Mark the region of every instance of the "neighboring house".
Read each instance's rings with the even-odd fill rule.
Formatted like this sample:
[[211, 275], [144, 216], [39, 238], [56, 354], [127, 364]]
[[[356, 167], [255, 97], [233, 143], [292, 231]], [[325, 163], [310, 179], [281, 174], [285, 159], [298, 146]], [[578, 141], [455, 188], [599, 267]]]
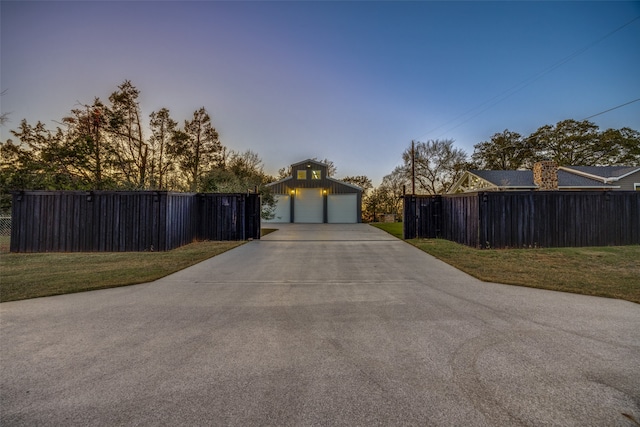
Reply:
[[616, 190], [629, 191], [640, 191], [640, 166], [572, 166], [564, 167], [560, 166], [559, 171], [565, 171], [583, 177], [595, 180], [605, 184], [614, 185]]
[[558, 167], [551, 160], [535, 163], [533, 170], [469, 170], [450, 188], [448, 194], [484, 191], [552, 190], [576, 191], [595, 190], [632, 190], [640, 191], [640, 167], [620, 166], [580, 166]]
[[273, 191], [276, 201], [275, 217], [265, 222], [288, 223], [357, 223], [361, 222], [362, 189], [357, 186], [331, 178], [327, 173], [328, 165], [311, 159], [291, 165], [292, 176], [267, 185]]

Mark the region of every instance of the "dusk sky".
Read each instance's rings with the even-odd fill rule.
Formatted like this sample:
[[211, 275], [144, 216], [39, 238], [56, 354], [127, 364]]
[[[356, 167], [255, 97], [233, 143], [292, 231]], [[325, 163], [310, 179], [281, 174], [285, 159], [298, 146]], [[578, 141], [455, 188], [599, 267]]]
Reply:
[[[313, 157], [331, 159], [338, 168], [337, 176], [368, 175], [376, 185], [401, 162], [401, 154], [413, 140], [452, 139], [470, 155], [475, 145], [506, 129], [527, 135], [543, 125], [570, 118], [580, 120], [640, 98], [640, 2], [385, 2], [351, 1], [226, 2], [208, 1], [180, 2], [161, 1], [113, 2], [1, 1], [1, 59], [0, 80], [2, 113], [9, 113], [10, 122], [0, 130], [3, 142], [24, 117], [32, 124], [39, 120], [51, 128], [72, 109], [99, 97], [104, 101], [127, 78], [141, 91], [140, 103], [144, 117], [165, 106], [180, 124], [202, 105], [208, 110], [225, 146], [235, 151], [255, 150], [263, 160], [266, 172], [275, 174], [279, 168]], [[640, 102], [635, 102], [589, 119], [603, 129], [629, 127], [640, 131]]]

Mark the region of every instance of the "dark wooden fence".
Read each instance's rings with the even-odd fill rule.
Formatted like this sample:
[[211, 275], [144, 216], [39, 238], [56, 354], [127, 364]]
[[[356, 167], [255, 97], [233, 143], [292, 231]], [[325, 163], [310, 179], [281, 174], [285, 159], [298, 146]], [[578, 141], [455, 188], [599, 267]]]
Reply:
[[640, 192], [615, 191], [597, 192], [567, 192], [563, 191], [543, 192], [532, 191], [528, 192], [485, 192], [459, 195], [431, 196], [404, 196], [404, 238], [443, 238], [470, 246], [482, 248], [563, 247], [625, 245], [640, 244]]
[[27, 191], [13, 193], [11, 239], [10, 248], [11, 252], [150, 251], [166, 251], [197, 240], [243, 240], [260, 238], [260, 197], [256, 194], [200, 194], [145, 191], [127, 192], [105, 191], [88, 192], [70, 191]]

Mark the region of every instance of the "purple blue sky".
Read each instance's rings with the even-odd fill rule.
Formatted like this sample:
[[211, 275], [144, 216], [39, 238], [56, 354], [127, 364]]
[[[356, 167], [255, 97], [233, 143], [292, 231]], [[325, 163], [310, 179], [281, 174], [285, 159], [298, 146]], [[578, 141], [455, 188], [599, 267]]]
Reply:
[[[368, 175], [376, 185], [401, 162], [401, 153], [413, 140], [450, 139], [471, 155], [474, 145], [505, 129], [527, 135], [541, 126], [570, 118], [580, 120], [640, 97], [640, 18], [611, 34], [640, 15], [640, 2], [390, 2], [348, 1], [223, 2], [211, 1], [63, 2], [1, 1], [1, 29], [1, 112], [10, 112], [10, 123], [0, 130], [4, 142], [23, 117], [34, 124], [38, 119], [51, 127], [77, 105], [91, 103], [96, 96], [104, 100], [127, 78], [140, 90], [143, 115], [166, 106], [180, 124], [202, 105], [208, 110], [225, 146], [237, 151], [252, 150], [261, 155], [267, 172], [274, 173], [281, 167], [312, 157], [332, 159], [338, 169], [338, 175]], [[629, 127], [640, 131], [640, 101], [590, 119], [603, 129]]]

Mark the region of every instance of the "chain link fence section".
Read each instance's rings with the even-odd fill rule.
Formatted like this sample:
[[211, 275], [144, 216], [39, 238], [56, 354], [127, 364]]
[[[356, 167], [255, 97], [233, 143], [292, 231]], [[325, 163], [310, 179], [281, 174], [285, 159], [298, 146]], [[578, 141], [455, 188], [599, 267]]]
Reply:
[[11, 216], [0, 216], [0, 236], [11, 236]]

